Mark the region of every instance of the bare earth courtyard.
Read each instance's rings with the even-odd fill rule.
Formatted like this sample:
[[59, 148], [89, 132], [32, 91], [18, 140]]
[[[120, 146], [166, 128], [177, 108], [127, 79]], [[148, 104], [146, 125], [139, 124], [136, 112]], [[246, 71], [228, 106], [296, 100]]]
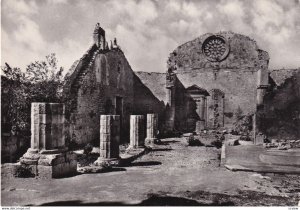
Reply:
[[262, 174], [247, 172], [233, 172], [220, 165], [220, 156], [221, 150], [214, 147], [189, 147], [185, 138], [170, 138], [162, 140], [162, 144], [155, 147], [152, 151], [136, 160], [128, 167], [116, 168], [113, 172], [105, 173], [82, 174], [72, 177], [48, 180], [31, 178], [2, 178], [2, 183], [1, 193], [3, 206], [50, 205], [61, 206], [96, 205], [161, 205], [205, 205], [224, 206], [228, 205], [243, 206], [251, 205], [260, 206], [296, 206], [299, 200], [300, 182], [298, 175]]

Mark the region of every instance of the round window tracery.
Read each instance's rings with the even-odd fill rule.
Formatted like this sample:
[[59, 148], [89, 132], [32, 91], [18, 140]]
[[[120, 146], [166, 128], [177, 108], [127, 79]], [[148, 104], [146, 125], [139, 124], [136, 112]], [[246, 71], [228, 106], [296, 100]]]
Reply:
[[208, 37], [204, 42], [202, 46], [202, 50], [204, 54], [207, 58], [209, 60], [215, 62], [224, 60], [227, 56], [229, 52], [229, 47], [224, 38], [220, 36], [216, 36], [215, 35]]

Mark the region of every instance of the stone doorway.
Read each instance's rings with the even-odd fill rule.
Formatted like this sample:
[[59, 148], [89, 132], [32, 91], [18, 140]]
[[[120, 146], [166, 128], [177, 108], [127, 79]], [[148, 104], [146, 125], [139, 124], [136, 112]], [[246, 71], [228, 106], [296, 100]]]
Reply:
[[224, 127], [224, 100], [225, 96], [224, 92], [218, 89], [212, 89], [209, 93], [210, 97], [208, 97], [208, 104], [207, 108], [208, 120], [208, 128], [213, 129], [217, 129], [223, 127]]
[[193, 122], [194, 124], [194, 131], [197, 133], [199, 133], [206, 128], [206, 120], [207, 122], [206, 113], [206, 97], [209, 96], [209, 93], [204, 89], [196, 85], [193, 85], [189, 87], [188, 86], [187, 91], [191, 97], [192, 100], [195, 104], [195, 114], [191, 116], [192, 118], [187, 121], [189, 122]]

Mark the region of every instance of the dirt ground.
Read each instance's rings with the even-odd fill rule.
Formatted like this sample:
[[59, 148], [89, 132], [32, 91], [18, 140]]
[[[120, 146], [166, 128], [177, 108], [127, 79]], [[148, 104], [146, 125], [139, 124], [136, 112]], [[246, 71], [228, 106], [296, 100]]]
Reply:
[[53, 206], [112, 206], [130, 205], [179, 206], [270, 206], [297, 206], [300, 199], [300, 180], [298, 175], [268, 174], [260, 174], [248, 172], [231, 172], [220, 165], [220, 156], [221, 150], [214, 147], [189, 147], [185, 138], [171, 138], [162, 140], [163, 144], [156, 147], [149, 153], [134, 161], [130, 166], [115, 168], [113, 172], [106, 173], [84, 174], [66, 178], [46, 180], [31, 178], [25, 178], [2, 179], [1, 188], [2, 206], [44, 205]]

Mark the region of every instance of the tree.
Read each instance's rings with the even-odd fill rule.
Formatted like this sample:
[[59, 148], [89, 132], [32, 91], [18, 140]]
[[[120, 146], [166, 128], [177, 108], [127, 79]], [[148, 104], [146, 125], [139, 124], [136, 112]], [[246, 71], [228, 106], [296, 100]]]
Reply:
[[10, 125], [11, 128], [14, 127], [21, 131], [30, 131], [30, 108], [32, 102], [61, 102], [62, 94], [63, 76], [62, 78], [63, 67], [57, 68], [57, 60], [55, 54], [51, 54], [46, 56], [46, 60], [33, 62], [28, 65], [25, 72], [22, 72], [20, 68], [11, 68], [7, 63], [5, 67], [2, 67], [3, 76], [1, 76], [1, 94], [2, 106], [1, 110], [2, 114], [1, 120]]
[[26, 69], [26, 80], [34, 84], [34, 88], [29, 91], [32, 97], [31, 99], [36, 102], [61, 102], [62, 92], [63, 79], [62, 75], [63, 69], [62, 67], [58, 68], [56, 63], [58, 62], [54, 53], [46, 56], [46, 61], [36, 61], [28, 65]]
[[28, 96], [26, 79], [25, 78], [25, 73], [21, 72], [20, 68], [11, 68], [6, 62], [6, 66], [2, 70], [5, 76], [1, 76], [1, 101], [2, 101], [1, 105], [2, 123], [6, 123], [10, 127], [14, 126], [20, 129], [26, 129], [26, 124], [27, 118], [26, 110], [28, 109], [28, 105], [26, 99]]

